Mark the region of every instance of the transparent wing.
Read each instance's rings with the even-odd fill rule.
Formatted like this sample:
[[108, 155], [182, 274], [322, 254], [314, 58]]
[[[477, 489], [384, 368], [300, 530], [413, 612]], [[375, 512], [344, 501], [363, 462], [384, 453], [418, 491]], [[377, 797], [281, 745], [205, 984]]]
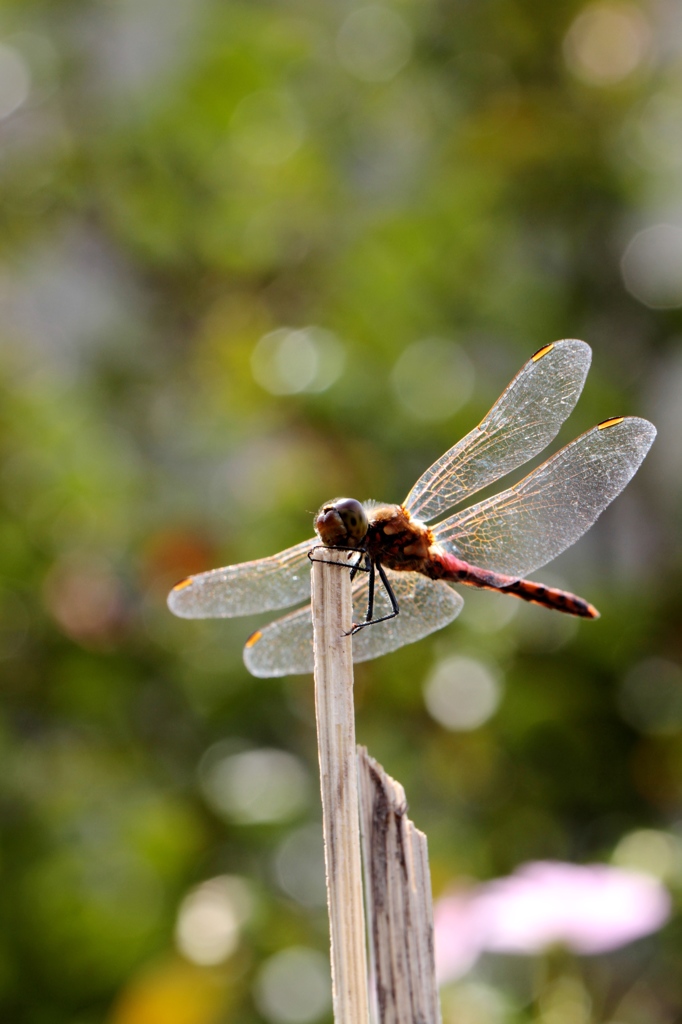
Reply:
[[564, 421], [572, 411], [582, 390], [591, 363], [591, 349], [586, 343], [573, 339], [566, 339], [547, 346], [535, 354], [518, 373], [480, 424], [433, 464], [417, 481], [403, 504], [414, 517], [428, 521], [524, 463], [543, 450], [556, 435]]
[[[461, 611], [464, 599], [445, 583], [433, 581], [416, 573], [386, 571], [400, 605], [400, 614], [389, 621], [369, 626], [353, 637], [353, 660], [357, 662], [369, 660], [416, 641], [451, 622]], [[310, 604], [254, 632], [244, 650], [244, 661], [250, 672], [259, 678], [313, 672], [313, 633]], [[363, 621], [367, 607], [367, 578], [363, 573], [363, 579], [355, 584], [353, 592], [353, 611], [355, 621]], [[390, 604], [378, 581], [374, 615], [379, 616], [390, 612]]]
[[316, 538], [312, 538], [272, 556], [209, 571], [189, 577], [175, 586], [168, 596], [169, 609], [176, 615], [187, 618], [233, 617], [282, 608], [292, 605], [310, 596], [310, 568], [308, 553], [320, 541]]
[[518, 576], [523, 576], [544, 565], [572, 544], [585, 532], [632, 478], [652, 444], [656, 431], [652, 424], [643, 419], [631, 417], [607, 421], [582, 435], [557, 453], [513, 487], [452, 516], [433, 528], [435, 541], [458, 556], [479, 567]]

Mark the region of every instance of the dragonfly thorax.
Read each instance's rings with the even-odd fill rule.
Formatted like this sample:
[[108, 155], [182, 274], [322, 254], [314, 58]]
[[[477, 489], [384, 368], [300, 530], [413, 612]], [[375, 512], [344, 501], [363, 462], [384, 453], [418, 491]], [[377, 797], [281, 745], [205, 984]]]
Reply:
[[389, 568], [397, 570], [424, 571], [424, 563], [428, 558], [433, 539], [431, 531], [424, 524], [413, 518], [402, 505], [387, 505], [370, 510], [369, 517], [369, 527], [365, 543], [366, 550], [372, 559], [380, 562]]

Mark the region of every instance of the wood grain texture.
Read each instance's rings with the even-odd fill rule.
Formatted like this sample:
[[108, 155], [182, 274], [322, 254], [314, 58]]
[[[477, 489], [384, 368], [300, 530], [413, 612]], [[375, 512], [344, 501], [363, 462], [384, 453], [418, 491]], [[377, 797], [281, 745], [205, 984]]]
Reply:
[[[360, 848], [358, 796], [353, 696], [352, 642], [349, 633], [352, 622], [350, 571], [344, 566], [353, 553], [320, 547], [315, 549], [312, 570], [312, 597], [315, 668], [315, 694], [323, 817], [328, 904], [330, 924], [334, 1024], [367, 1024], [369, 1019], [366, 948]], [[341, 566], [326, 564], [337, 561]]]
[[384, 769], [361, 746], [358, 750], [358, 768], [363, 856], [371, 967], [374, 988], [373, 1011], [379, 1024], [440, 1024], [441, 1016], [435, 973], [432, 900], [426, 836], [417, 829], [407, 816], [407, 804], [402, 786], [385, 773]]

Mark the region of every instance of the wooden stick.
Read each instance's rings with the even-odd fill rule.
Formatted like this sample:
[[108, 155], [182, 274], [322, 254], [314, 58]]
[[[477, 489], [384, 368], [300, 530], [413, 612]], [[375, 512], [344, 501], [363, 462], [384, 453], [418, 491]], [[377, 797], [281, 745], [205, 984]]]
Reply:
[[[352, 616], [350, 572], [345, 566], [352, 556], [351, 552], [320, 547], [315, 549], [312, 567], [312, 608], [314, 632], [316, 710], [320, 767], [328, 904], [330, 924], [334, 1024], [367, 1024], [369, 1018], [366, 951], [361, 867], [353, 692], [352, 648], [350, 635]], [[343, 563], [344, 569], [326, 563]]]
[[381, 765], [372, 758], [364, 747], [358, 747], [358, 766], [363, 853], [371, 964], [374, 983], [374, 1010], [380, 1024], [439, 1024], [441, 1017], [435, 971], [431, 888], [426, 836], [415, 828], [407, 816], [407, 805], [403, 787], [387, 775]]

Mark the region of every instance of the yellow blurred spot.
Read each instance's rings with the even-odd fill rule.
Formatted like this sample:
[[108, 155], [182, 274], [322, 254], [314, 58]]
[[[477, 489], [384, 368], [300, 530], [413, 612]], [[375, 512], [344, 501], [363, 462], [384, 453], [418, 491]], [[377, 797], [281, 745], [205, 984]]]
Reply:
[[532, 361], [539, 361], [543, 357], [549, 353], [554, 347], [554, 343], [550, 343], [539, 350], [532, 356]]
[[598, 429], [601, 430], [605, 429], [623, 422], [624, 417], [612, 417], [598, 424]]
[[256, 631], [246, 640], [245, 646], [248, 650], [252, 647], [261, 639], [262, 635], [262, 631]]
[[179, 582], [173, 587], [173, 591], [178, 591], [183, 589], [191, 585], [193, 581], [191, 576]]
[[611, 856], [612, 863], [620, 867], [649, 874], [663, 881], [675, 885], [682, 877], [682, 839], [672, 833], [650, 829], [640, 829], [627, 834], [619, 841]]
[[195, 967], [176, 960], [167, 960], [132, 979], [119, 998], [106, 1024], [214, 1024], [225, 1019], [226, 999], [226, 989], [223, 976], [215, 972]]

